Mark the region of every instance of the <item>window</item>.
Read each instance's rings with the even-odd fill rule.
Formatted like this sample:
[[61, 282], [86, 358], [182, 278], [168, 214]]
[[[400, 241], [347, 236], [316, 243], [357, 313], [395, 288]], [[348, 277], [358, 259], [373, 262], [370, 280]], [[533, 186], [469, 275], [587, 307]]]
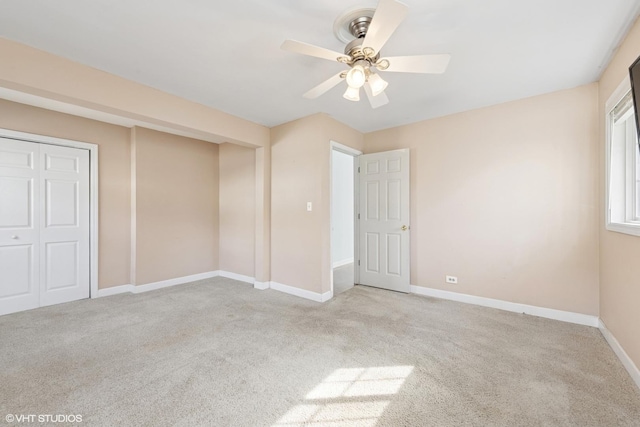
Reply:
[[620, 86], [607, 104], [607, 125], [608, 129], [607, 140], [608, 177], [607, 200], [607, 229], [614, 231], [640, 236], [640, 155], [632, 95], [628, 83]]

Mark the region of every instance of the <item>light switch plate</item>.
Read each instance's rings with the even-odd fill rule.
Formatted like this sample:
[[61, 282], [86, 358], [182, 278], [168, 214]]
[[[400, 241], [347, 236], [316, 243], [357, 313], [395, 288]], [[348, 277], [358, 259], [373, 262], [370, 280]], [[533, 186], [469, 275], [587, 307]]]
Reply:
[[307, 202], [307, 211], [312, 211], [312, 202]]

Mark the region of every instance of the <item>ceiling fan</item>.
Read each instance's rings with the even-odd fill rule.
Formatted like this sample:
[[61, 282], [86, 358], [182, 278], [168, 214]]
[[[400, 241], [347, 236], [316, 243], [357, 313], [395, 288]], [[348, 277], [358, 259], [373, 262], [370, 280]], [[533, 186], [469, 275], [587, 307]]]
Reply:
[[352, 101], [360, 101], [360, 90], [362, 86], [373, 109], [389, 103], [388, 98], [384, 92], [388, 84], [376, 71], [440, 74], [445, 72], [450, 59], [450, 54], [385, 57], [381, 57], [380, 52], [384, 45], [406, 16], [409, 7], [397, 0], [380, 0], [376, 9], [361, 9], [345, 14], [336, 21], [335, 30], [343, 23], [347, 26], [348, 31], [355, 39], [350, 42], [336, 31], [336, 36], [347, 43], [343, 54], [331, 50], [294, 40], [286, 40], [280, 48], [288, 51], [339, 62], [348, 65], [350, 68], [337, 74], [302, 95], [308, 99], [315, 99], [345, 80], [348, 85], [343, 97]]

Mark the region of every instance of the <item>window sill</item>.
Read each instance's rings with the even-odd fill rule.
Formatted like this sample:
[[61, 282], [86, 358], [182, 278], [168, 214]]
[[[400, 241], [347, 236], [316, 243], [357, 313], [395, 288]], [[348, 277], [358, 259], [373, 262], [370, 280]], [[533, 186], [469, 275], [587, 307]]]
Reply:
[[610, 223], [605, 226], [607, 230], [625, 234], [636, 236], [640, 236], [640, 224], [622, 223]]

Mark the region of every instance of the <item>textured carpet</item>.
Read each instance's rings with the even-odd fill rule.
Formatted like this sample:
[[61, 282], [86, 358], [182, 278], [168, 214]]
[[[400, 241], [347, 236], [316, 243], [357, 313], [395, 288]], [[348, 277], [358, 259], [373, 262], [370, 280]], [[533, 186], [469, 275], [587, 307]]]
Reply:
[[82, 425], [279, 426], [313, 425], [348, 426], [569, 426], [640, 426], [640, 393], [597, 329], [480, 307], [358, 286], [323, 305], [270, 290], [260, 291], [228, 279], [218, 278], [136, 295], [126, 294], [59, 305], [0, 317], [0, 418], [8, 414], [82, 414]]
[[354, 264], [350, 263], [333, 269], [333, 276], [334, 296], [344, 292], [354, 287]]

